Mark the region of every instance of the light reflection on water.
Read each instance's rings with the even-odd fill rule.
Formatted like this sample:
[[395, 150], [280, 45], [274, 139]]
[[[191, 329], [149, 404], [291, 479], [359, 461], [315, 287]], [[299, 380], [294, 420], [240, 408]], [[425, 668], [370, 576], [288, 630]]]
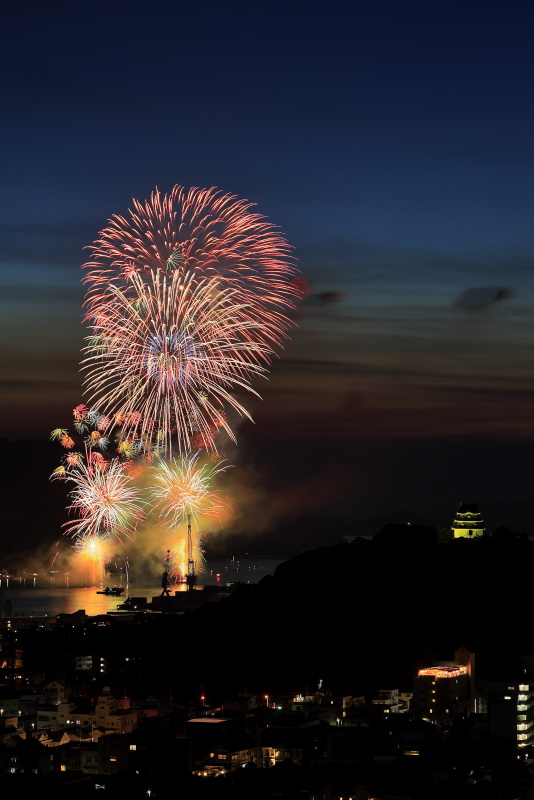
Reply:
[[[1, 616], [24, 615], [43, 615], [53, 616], [59, 613], [73, 613], [79, 610], [84, 610], [86, 614], [93, 616], [115, 611], [127, 596], [146, 597], [149, 601], [162, 593], [160, 576], [151, 576], [141, 585], [131, 584], [121, 597], [97, 594], [99, 587], [73, 587], [59, 586], [48, 588], [34, 588], [26, 583], [26, 588], [13, 588], [13, 579], [7, 588], [5, 578], [0, 585]], [[258, 559], [247, 561], [212, 562], [206, 566], [203, 574], [199, 575], [197, 588], [202, 589], [204, 585], [224, 584], [238, 581], [256, 583], [268, 574], [272, 574], [280, 561], [272, 559]], [[171, 592], [184, 590], [185, 586], [170, 585]], [[115, 586], [120, 584], [119, 580], [114, 581], [113, 576], [106, 585]]]
[[[115, 611], [118, 604], [124, 600], [125, 594], [123, 598], [97, 594], [97, 587], [85, 587], [81, 588], [75, 588], [2, 590], [3, 616], [18, 615], [45, 615], [52, 616], [59, 613], [72, 613], [82, 609], [89, 615], [105, 614], [110, 611]], [[12, 612], [10, 612], [6, 601], [12, 601]]]

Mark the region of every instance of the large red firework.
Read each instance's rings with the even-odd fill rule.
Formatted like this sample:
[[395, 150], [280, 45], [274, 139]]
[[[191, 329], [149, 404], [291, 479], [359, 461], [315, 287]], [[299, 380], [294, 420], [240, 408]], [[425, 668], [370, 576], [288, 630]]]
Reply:
[[87, 319], [92, 330], [83, 364], [91, 405], [102, 406], [124, 425], [124, 430], [147, 432], [146, 419], [166, 444], [175, 433], [181, 453], [189, 450], [191, 437], [199, 431], [208, 447], [214, 448], [213, 436], [220, 427], [233, 436], [225, 417], [225, 407], [250, 416], [233, 392], [252, 391], [250, 380], [265, 373], [276, 346], [280, 345], [291, 323], [287, 313], [300, 293], [287, 241], [268, 220], [250, 210], [252, 204], [216, 190], [186, 189], [176, 186], [168, 196], [156, 191], [145, 204], [136, 201], [128, 219], [115, 215], [93, 246], [85, 280], [89, 287], [86, 297]]
[[145, 203], [133, 199], [133, 208], [126, 217], [115, 215], [91, 248], [93, 257], [84, 266], [88, 271], [84, 281], [90, 286], [86, 298], [89, 317], [98, 316], [101, 305], [110, 299], [110, 286], [131, 294], [131, 273], [148, 277], [151, 272], [171, 273], [177, 268], [204, 278], [218, 277], [220, 288], [231, 287], [237, 300], [247, 304], [251, 318], [261, 321], [263, 341], [279, 344], [290, 323], [285, 313], [294, 306], [294, 302], [301, 294], [298, 283], [292, 281], [296, 271], [288, 242], [275, 226], [262, 215], [252, 212], [254, 204], [214, 188], [204, 189], [175, 186], [169, 195], [156, 190]]
[[[197, 280], [179, 270], [168, 276], [153, 272], [146, 282], [138, 276], [131, 276], [137, 299], [134, 303], [119, 290], [111, 301], [102, 305], [100, 316], [94, 321], [82, 368], [88, 372], [86, 384], [91, 394], [91, 405], [108, 409], [121, 420], [123, 433], [151, 435], [155, 419], [161, 445], [168, 451], [173, 434], [177, 440], [180, 452], [188, 452], [193, 432], [200, 431], [210, 447], [220, 425], [233, 438], [232, 431], [225, 418], [223, 406], [234, 408], [240, 415], [251, 416], [233, 394], [237, 390], [253, 391], [249, 380], [266, 372], [257, 362], [258, 357], [268, 353], [267, 348], [253, 339], [260, 324], [250, 320], [245, 308], [234, 300], [232, 290], [218, 291], [215, 279]], [[124, 439], [126, 456], [130, 439]]]

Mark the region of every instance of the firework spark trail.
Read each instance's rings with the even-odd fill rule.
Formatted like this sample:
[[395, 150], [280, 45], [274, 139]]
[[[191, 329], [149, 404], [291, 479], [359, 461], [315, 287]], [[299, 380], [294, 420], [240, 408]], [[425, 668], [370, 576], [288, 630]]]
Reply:
[[[153, 480], [150, 494], [153, 505], [159, 512], [160, 522], [169, 524], [168, 546], [171, 554], [171, 574], [175, 577], [185, 578], [188, 569], [187, 536], [184, 528], [192, 519], [198, 529], [200, 517], [218, 518], [227, 506], [220, 498], [217, 490], [211, 488], [214, 478], [227, 469], [222, 460], [212, 465], [199, 463], [199, 454], [195, 453], [167, 462], [162, 460], [153, 471]], [[205, 560], [202, 548], [202, 534], [197, 530], [191, 532], [192, 538], [192, 555], [197, 568], [201, 571]]]
[[92, 584], [97, 584], [105, 577], [105, 567], [112, 560], [114, 550], [112, 539], [107, 536], [92, 535], [80, 535], [72, 546], [73, 554], [71, 564], [71, 568], [85, 575], [85, 581], [90, 580]]
[[[187, 575], [188, 569], [187, 538], [183, 536], [176, 541], [174, 537], [169, 537], [169, 542], [170, 560], [169, 564], [171, 577], [182, 579]], [[194, 547], [194, 557], [195, 563], [197, 563], [198, 553], [198, 548]]]
[[[188, 549], [187, 536], [183, 534], [180, 536], [175, 535], [168, 538], [168, 546], [163, 548], [162, 551], [170, 550], [170, 576], [179, 580], [183, 581], [188, 573]], [[205, 567], [206, 561], [202, 547], [203, 537], [198, 531], [192, 531], [192, 555], [195, 566], [195, 571], [202, 573]]]
[[82, 461], [71, 468], [66, 468], [59, 475], [56, 470], [51, 477], [73, 482], [76, 487], [68, 494], [72, 501], [67, 510], [77, 514], [77, 518], [64, 523], [65, 535], [84, 538], [103, 534], [122, 542], [123, 535], [129, 538], [145, 515], [143, 509], [144, 504], [130, 477], [125, 474], [121, 464], [114, 459], [105, 463], [105, 468]]
[[108, 300], [110, 285], [122, 287], [128, 293], [131, 274], [146, 276], [152, 271], [169, 272], [179, 267], [192, 272], [199, 278], [217, 276], [223, 288], [231, 288], [237, 291], [240, 301], [249, 304], [252, 317], [263, 324], [265, 341], [278, 344], [290, 323], [282, 311], [292, 309], [301, 292], [291, 280], [297, 272], [291, 257], [291, 247], [275, 226], [262, 215], [251, 212], [252, 203], [212, 188], [204, 189], [175, 186], [169, 195], [155, 191], [145, 203], [135, 200], [128, 218], [115, 215], [92, 247], [92, 260], [85, 265], [88, 271], [85, 281], [90, 287], [86, 300], [90, 316]]
[[221, 291], [218, 277], [198, 281], [193, 274], [176, 270], [170, 275], [153, 272], [145, 279], [133, 274], [131, 281], [136, 297], [135, 302], [117, 287], [109, 287], [109, 299], [91, 325], [92, 331], [81, 368], [88, 372], [86, 385], [93, 404], [106, 408], [123, 419], [123, 431], [139, 431], [142, 436], [151, 434], [155, 419], [168, 451], [170, 447], [170, 436], [176, 427], [179, 453], [190, 451], [190, 439], [195, 428], [201, 431], [204, 440], [214, 450], [214, 434], [220, 426], [236, 441], [224, 415], [224, 405], [230, 406], [242, 416], [251, 416], [231, 392], [241, 388], [257, 395], [250, 385], [251, 379], [265, 374], [265, 370], [257, 361], [270, 353], [264, 342], [253, 340], [257, 336], [261, 339], [260, 324], [249, 318], [249, 309], [236, 301], [234, 291]]
[[92, 534], [86, 534], [78, 537], [72, 547], [74, 551], [77, 563], [87, 560], [94, 560], [104, 565], [110, 562], [114, 553], [113, 541], [109, 536], [105, 536]]
[[114, 552], [113, 542], [110, 537], [90, 534], [79, 536], [76, 540], [72, 547], [74, 555], [72, 566], [78, 569], [86, 569], [93, 568], [95, 565], [104, 568], [112, 559]]

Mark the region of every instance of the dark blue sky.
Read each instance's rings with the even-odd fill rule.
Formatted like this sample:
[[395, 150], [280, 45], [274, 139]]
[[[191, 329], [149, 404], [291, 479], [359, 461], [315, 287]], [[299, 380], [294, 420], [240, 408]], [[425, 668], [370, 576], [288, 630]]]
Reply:
[[[455, 506], [459, 500], [524, 499], [531, 496], [525, 449], [534, 435], [532, 418], [534, 107], [534, 8], [530, 2], [471, 2], [355, 0], [351, 2], [64, 2], [60, 0], [12, 1], [2, 22], [2, 309], [2, 435], [47, 437], [50, 428], [67, 424], [72, 406], [80, 401], [79, 350], [82, 343], [80, 268], [84, 250], [113, 213], [125, 213], [132, 197], [145, 198], [155, 186], [213, 186], [248, 198], [285, 231], [315, 292], [338, 291], [342, 299], [325, 306], [303, 305], [293, 340], [261, 390], [264, 401], [253, 410], [257, 425], [240, 430], [240, 452], [255, 460], [267, 474], [300, 475], [304, 486], [325, 486], [321, 501], [309, 499], [308, 508], [377, 509]], [[456, 304], [465, 289], [506, 286], [509, 296], [485, 308], [470, 312]]]

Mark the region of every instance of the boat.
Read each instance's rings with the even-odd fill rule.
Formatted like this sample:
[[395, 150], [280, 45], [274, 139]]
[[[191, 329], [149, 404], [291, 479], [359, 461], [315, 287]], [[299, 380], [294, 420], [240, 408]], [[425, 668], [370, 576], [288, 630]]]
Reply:
[[124, 589], [122, 586], [108, 587], [102, 590], [98, 591], [97, 590], [97, 594], [102, 594], [112, 596], [120, 596], [124, 593]]
[[142, 596], [138, 596], [134, 597], [130, 596], [131, 597], [127, 597], [125, 601], [117, 606], [117, 611], [130, 611], [147, 610], [148, 606], [148, 601], [146, 597]]

